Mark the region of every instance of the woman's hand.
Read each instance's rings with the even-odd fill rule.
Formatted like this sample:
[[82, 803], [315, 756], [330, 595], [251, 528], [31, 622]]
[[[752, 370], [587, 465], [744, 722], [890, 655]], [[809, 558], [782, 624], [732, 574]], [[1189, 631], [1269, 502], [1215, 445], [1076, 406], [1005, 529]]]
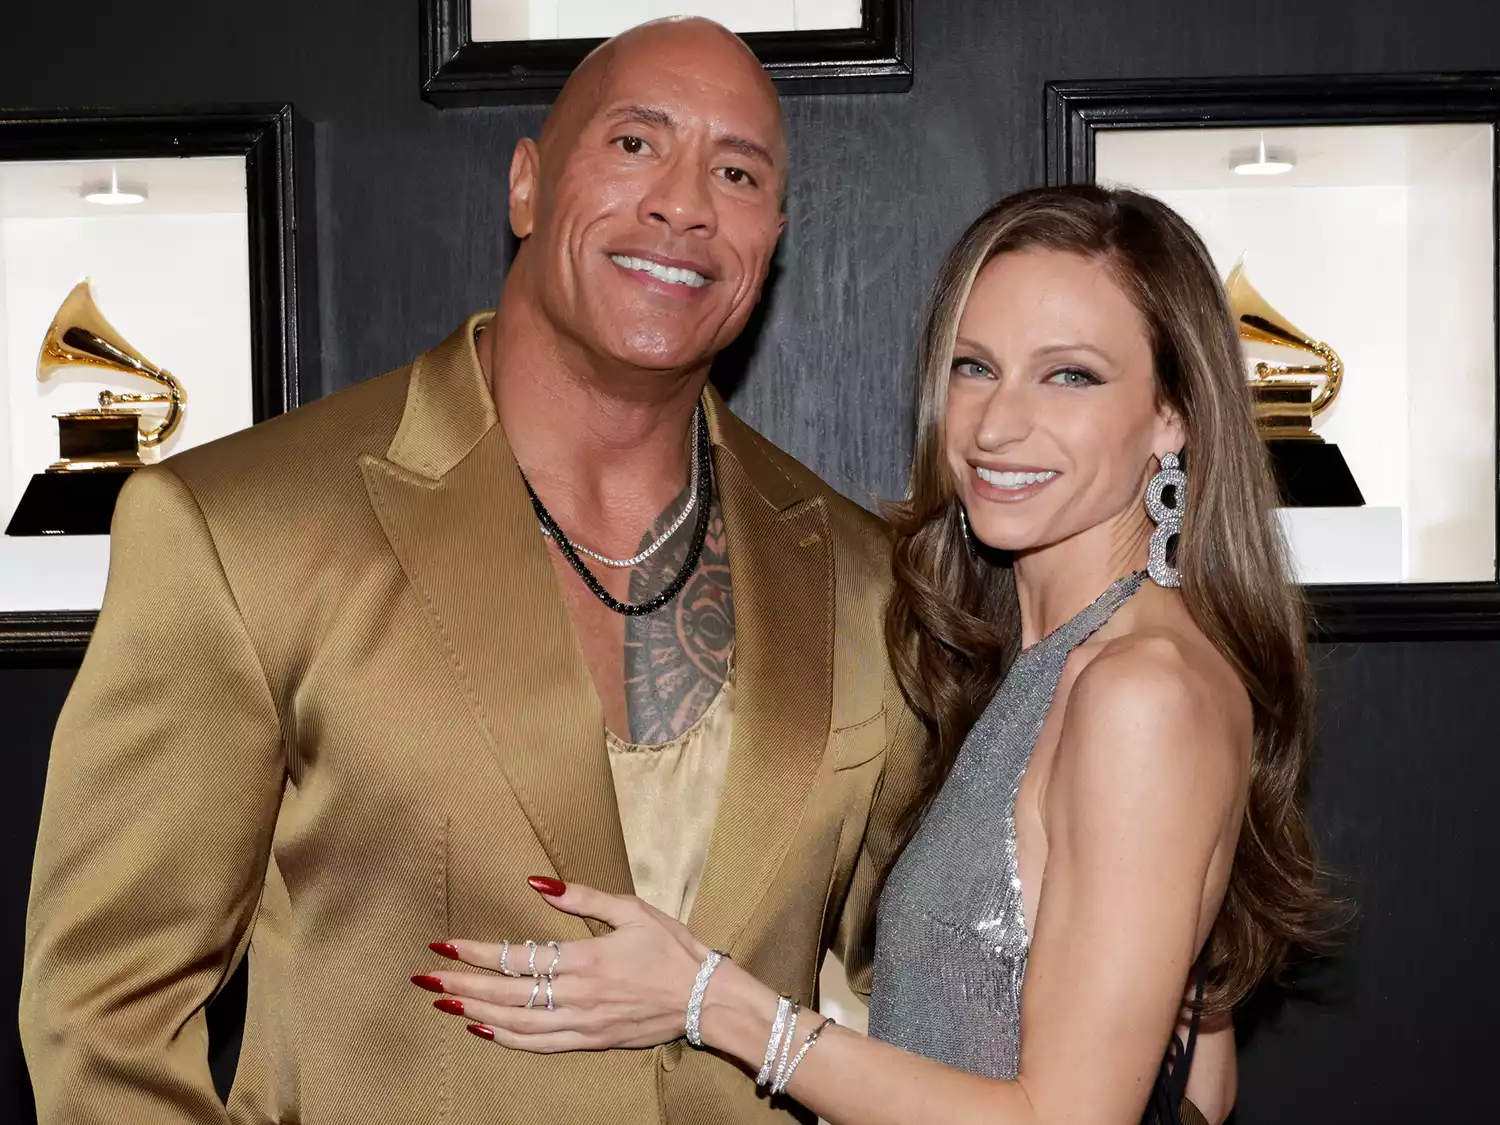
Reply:
[[[709, 951], [686, 927], [636, 897], [611, 895], [582, 885], [568, 886], [555, 879], [535, 877], [528, 881], [552, 906], [567, 913], [604, 922], [614, 930], [603, 937], [536, 948], [533, 977], [526, 942], [511, 940], [505, 967], [517, 977], [443, 971], [412, 979], [420, 987], [446, 994], [434, 1004], [439, 1010], [468, 1019], [470, 1032], [506, 1047], [540, 1053], [651, 1047], [683, 1036], [687, 1003], [698, 968]], [[501, 971], [503, 944], [456, 940], [433, 944], [432, 949], [460, 962], [490, 971]], [[551, 985], [552, 1011], [546, 1004]]]

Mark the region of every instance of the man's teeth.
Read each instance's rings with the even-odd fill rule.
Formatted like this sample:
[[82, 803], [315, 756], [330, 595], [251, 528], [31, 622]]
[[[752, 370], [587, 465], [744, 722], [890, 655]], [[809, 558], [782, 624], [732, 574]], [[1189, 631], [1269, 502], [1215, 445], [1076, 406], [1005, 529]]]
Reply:
[[674, 267], [668, 267], [649, 260], [611, 254], [611, 260], [623, 268], [634, 271], [644, 272], [657, 279], [667, 283], [685, 285], [691, 288], [700, 288], [708, 284], [708, 279], [693, 270]]
[[975, 470], [981, 479], [992, 486], [1009, 490], [1017, 490], [1048, 481], [1058, 475], [1055, 471], [1031, 472], [1006, 472], [989, 470], [978, 466]]

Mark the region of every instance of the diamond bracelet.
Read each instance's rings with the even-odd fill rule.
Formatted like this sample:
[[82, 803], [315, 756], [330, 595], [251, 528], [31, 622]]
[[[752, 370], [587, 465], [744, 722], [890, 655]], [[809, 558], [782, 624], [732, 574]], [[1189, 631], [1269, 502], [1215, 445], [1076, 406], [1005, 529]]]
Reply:
[[784, 1094], [798, 1066], [808, 1052], [817, 1042], [825, 1030], [837, 1022], [831, 1017], [827, 1017], [808, 1037], [798, 1052], [782, 1070], [769, 1092], [773, 1095]]
[[772, 1025], [764, 1062], [756, 1080], [757, 1088], [764, 1087], [770, 1082], [788, 1017], [794, 1004], [789, 997], [783, 996], [779, 998], [775, 1017]]
[[702, 1047], [701, 1028], [701, 1018], [702, 1006], [709, 982], [714, 972], [727, 954], [717, 950], [710, 950], [698, 970], [689, 998], [686, 1017], [685, 1032], [688, 1042], [695, 1047]]

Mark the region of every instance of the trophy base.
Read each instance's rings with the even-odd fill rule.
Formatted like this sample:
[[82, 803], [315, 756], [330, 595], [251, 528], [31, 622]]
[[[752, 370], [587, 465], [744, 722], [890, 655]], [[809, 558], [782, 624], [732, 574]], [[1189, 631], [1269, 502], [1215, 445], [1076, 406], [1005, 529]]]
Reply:
[[6, 536], [80, 535], [108, 535], [118, 494], [132, 471], [128, 469], [103, 469], [86, 471], [38, 473], [33, 476], [5, 532]]
[[1320, 440], [1278, 439], [1272, 438], [1265, 442], [1271, 456], [1275, 476], [1285, 507], [1328, 508], [1360, 507], [1366, 504], [1362, 493], [1338, 447]]

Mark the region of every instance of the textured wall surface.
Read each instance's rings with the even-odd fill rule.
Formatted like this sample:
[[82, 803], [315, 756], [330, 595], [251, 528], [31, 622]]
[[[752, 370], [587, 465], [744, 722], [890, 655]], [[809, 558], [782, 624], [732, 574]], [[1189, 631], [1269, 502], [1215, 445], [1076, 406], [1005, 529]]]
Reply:
[[[864, 500], [900, 492], [908, 443], [908, 372], [923, 289], [945, 247], [987, 201], [1042, 178], [1042, 85], [1047, 79], [1500, 69], [1500, 7], [1491, 0], [1115, 0], [917, 0], [917, 80], [910, 94], [788, 98], [794, 162], [787, 228], [769, 298], [751, 339], [726, 359], [719, 376], [740, 413], [851, 495]], [[506, 170], [514, 141], [540, 124], [539, 107], [435, 111], [417, 97], [417, 5], [410, 0], [266, 0], [244, 5], [78, 0], [70, 5], [11, 5], [0, 20], [0, 108], [106, 105], [136, 108], [291, 100], [311, 135], [313, 215], [302, 226], [306, 395], [332, 391], [399, 364], [446, 334], [468, 311], [493, 303], [508, 250], [504, 231]], [[1490, 809], [1500, 776], [1494, 745], [1500, 724], [1500, 643], [1351, 645], [1318, 653], [1323, 729], [1314, 793], [1318, 830], [1362, 912], [1343, 963], [1320, 977], [1317, 999], [1259, 1006], [1247, 1027], [1239, 1121], [1488, 1119], [1489, 1021], [1500, 995], [1490, 964], [1500, 912], [1490, 888], [1500, 857]], [[7, 787], [0, 951], [0, 1004], [13, 1011], [25, 883], [49, 731], [69, 678], [67, 671], [0, 671], [13, 785]], [[11, 1020], [0, 1021], [0, 1120], [29, 1120], [29, 1097]]]

